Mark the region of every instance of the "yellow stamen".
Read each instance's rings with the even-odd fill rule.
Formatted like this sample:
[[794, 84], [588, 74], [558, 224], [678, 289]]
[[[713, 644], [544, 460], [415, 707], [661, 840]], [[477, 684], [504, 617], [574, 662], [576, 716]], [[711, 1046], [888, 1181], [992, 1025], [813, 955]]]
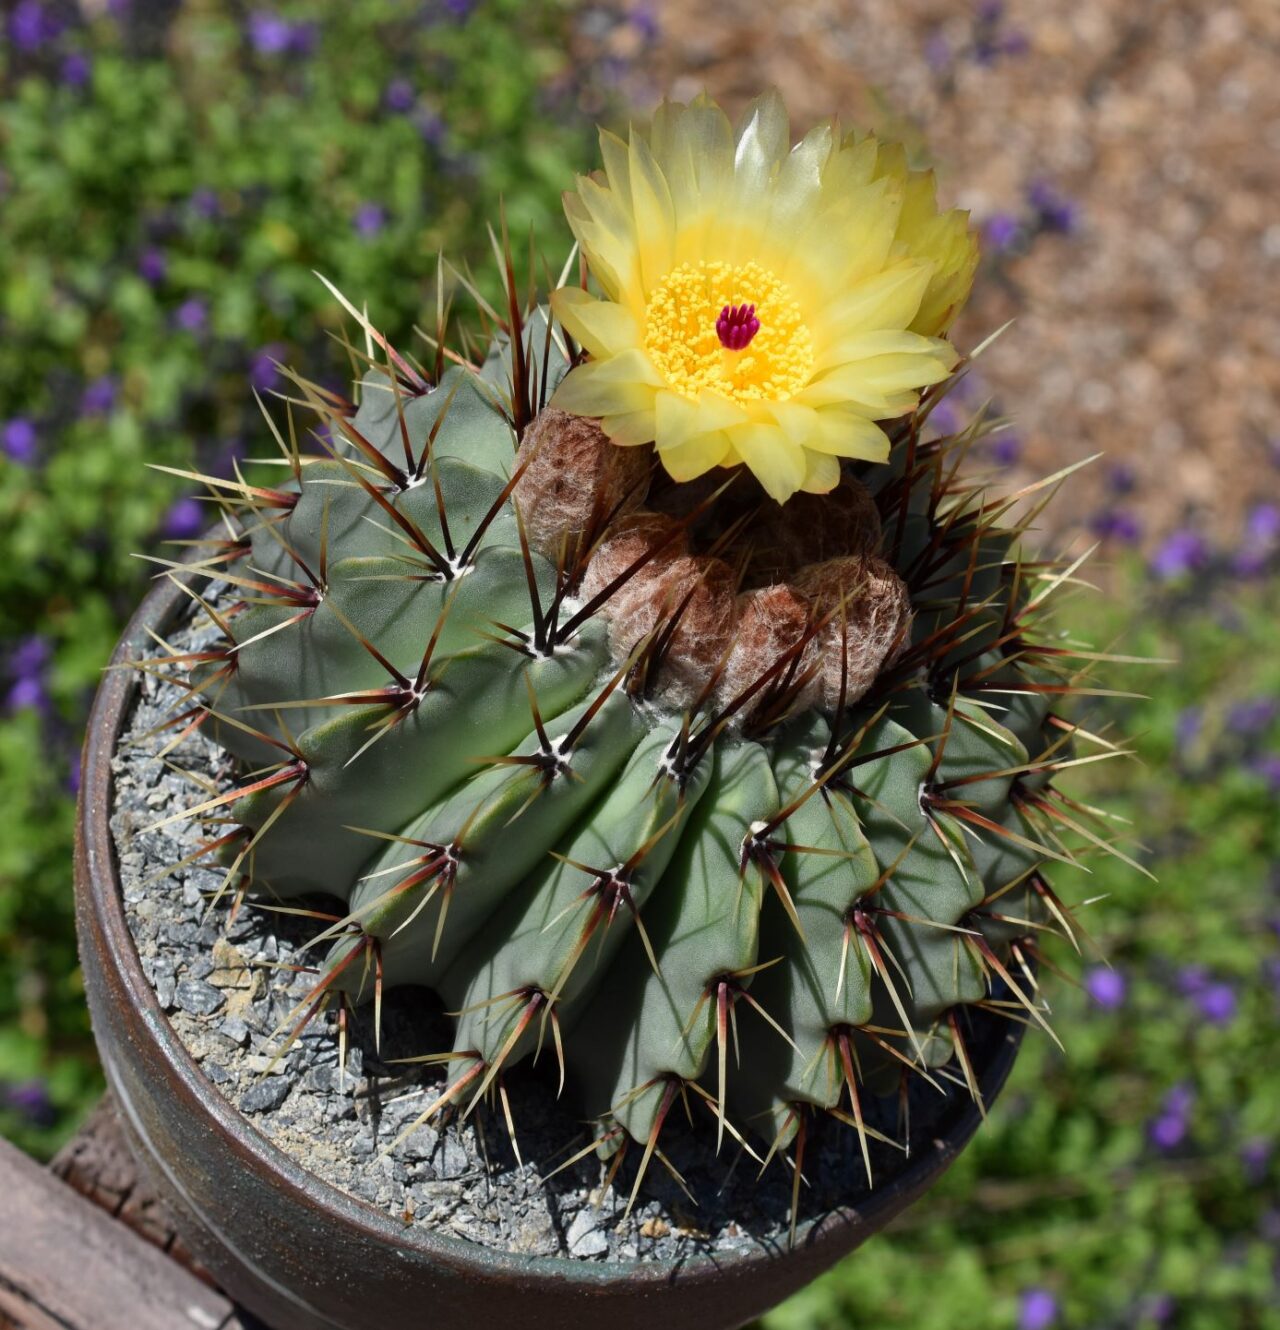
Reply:
[[[675, 267], [651, 294], [646, 312], [645, 348], [672, 390], [695, 401], [702, 390], [713, 389], [736, 401], [785, 400], [804, 388], [813, 366], [812, 340], [789, 288], [772, 273], [753, 262], [734, 264], [704, 260]], [[727, 350], [717, 332], [716, 321], [724, 307], [752, 303], [761, 328], [742, 351]]]

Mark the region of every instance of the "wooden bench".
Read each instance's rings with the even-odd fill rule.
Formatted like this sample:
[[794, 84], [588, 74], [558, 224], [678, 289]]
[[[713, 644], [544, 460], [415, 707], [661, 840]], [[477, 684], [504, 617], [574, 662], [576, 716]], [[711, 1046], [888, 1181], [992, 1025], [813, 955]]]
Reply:
[[0, 1138], [0, 1330], [267, 1330], [256, 1319], [234, 1307], [177, 1237], [163, 1205], [141, 1182], [123, 1140], [110, 1098], [103, 1098], [77, 1136], [44, 1168]]

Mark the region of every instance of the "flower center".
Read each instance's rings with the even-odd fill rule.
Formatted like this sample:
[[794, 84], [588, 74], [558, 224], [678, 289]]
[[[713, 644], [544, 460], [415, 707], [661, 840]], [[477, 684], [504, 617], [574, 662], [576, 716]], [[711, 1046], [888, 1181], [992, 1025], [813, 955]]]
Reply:
[[741, 351], [748, 345], [760, 328], [760, 321], [755, 315], [755, 304], [729, 305], [724, 306], [716, 323], [716, 331], [722, 345], [731, 351]]
[[811, 337], [791, 292], [774, 274], [752, 262], [739, 265], [705, 260], [678, 266], [652, 291], [646, 312], [645, 349], [674, 392], [695, 400], [703, 390], [713, 389], [734, 400], [786, 400], [806, 384], [814, 361]]

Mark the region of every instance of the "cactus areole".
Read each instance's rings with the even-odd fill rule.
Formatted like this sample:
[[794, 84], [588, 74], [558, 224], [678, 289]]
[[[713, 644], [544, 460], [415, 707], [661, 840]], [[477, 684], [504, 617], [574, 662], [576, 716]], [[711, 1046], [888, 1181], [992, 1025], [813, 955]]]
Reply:
[[[780, 100], [767, 94], [734, 127], [712, 102], [662, 106], [648, 130], [602, 136], [604, 169], [566, 197], [582, 281], [526, 298], [507, 258], [507, 302], [487, 345], [451, 334], [443, 300], [427, 366], [395, 347], [344, 299], [360, 329], [349, 396], [294, 378], [290, 419], [272, 424], [288, 478], [275, 488], [208, 479], [224, 525], [176, 579], [222, 638], [206, 651], [144, 662], [187, 684], [183, 724], [204, 724], [242, 765], [238, 786], [192, 802], [229, 897], [339, 897], [342, 915], [315, 938], [319, 976], [279, 1038], [291, 1041], [310, 1019], [370, 1003], [393, 985], [427, 985], [457, 1014], [452, 1047], [420, 1050], [448, 1060], [448, 1084], [418, 1123], [503, 1094], [504, 1077], [541, 1050], [603, 1160], [635, 1151], [635, 1200], [674, 1107], [703, 1115], [710, 1144], [793, 1162], [799, 1208], [805, 1138], [816, 1129], [850, 1132], [872, 1180], [865, 1104], [925, 1084], [983, 1102], [1004, 1072], [972, 1039], [974, 1010], [1048, 1029], [1036, 984], [1039, 938], [1074, 928], [1045, 871], [1071, 861], [1070, 833], [1104, 839], [1052, 782], [1073, 754], [1115, 751], [1063, 719], [1058, 706], [1092, 664], [1044, 632], [1043, 617], [1064, 570], [1020, 552], [1039, 486], [1005, 498], [965, 455], [994, 426], [979, 416], [952, 434], [931, 427], [930, 415], [968, 370], [946, 335], [972, 281], [977, 251], [965, 214], [937, 210], [931, 176], [908, 169], [902, 149], [824, 123], [793, 146]], [[882, 1185], [885, 1217], [939, 1171], [918, 1159]], [[789, 1277], [723, 1314], [744, 1318], [797, 1282]], [[844, 1248], [805, 1226], [822, 1265]], [[100, 1026], [119, 1027], [107, 1001], [93, 962]], [[318, 415], [306, 449], [296, 402]], [[214, 602], [200, 592], [206, 577], [227, 588]]]

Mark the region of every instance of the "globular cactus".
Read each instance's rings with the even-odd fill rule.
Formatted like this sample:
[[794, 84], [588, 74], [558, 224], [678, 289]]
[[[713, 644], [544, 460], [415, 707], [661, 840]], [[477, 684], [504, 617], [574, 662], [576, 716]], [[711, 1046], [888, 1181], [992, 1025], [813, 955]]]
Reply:
[[[316, 891], [345, 901], [343, 916], [317, 939], [328, 952], [301, 1019], [329, 1004], [376, 1003], [390, 985], [426, 984], [458, 1015], [449, 1071], [436, 1112], [493, 1093], [516, 1061], [547, 1049], [576, 1111], [598, 1121], [600, 1150], [639, 1141], [647, 1159], [677, 1098], [702, 1102], [723, 1130], [779, 1148], [826, 1114], [868, 1139], [863, 1099], [943, 1074], [978, 1089], [964, 1034], [974, 1004], [1043, 1025], [1034, 961], [1040, 933], [1073, 929], [1045, 874], [1071, 831], [1101, 845], [1092, 817], [1052, 787], [1078, 731], [1052, 707], [1093, 664], [1036, 629], [1061, 569], [1024, 559], [1018, 541], [1036, 511], [1029, 494], [996, 499], [964, 463], [986, 422], [937, 438], [928, 416], [966, 368], [942, 337], [972, 277], [973, 242], [959, 214], [938, 214], [929, 184], [872, 140], [810, 135], [792, 154], [768, 99], [738, 129], [737, 161], [808, 170], [858, 196], [848, 213], [878, 256], [853, 278], [844, 317], [861, 308], [874, 324], [841, 335], [874, 384], [859, 398], [846, 364], [842, 398], [813, 397], [814, 452], [791, 439], [796, 485], [786, 494], [759, 418], [735, 425], [731, 408], [756, 411], [766, 379], [741, 368], [757, 327], [784, 307], [776, 283], [753, 306], [727, 304], [688, 355], [726, 374], [702, 439], [685, 422], [673, 437], [660, 383], [608, 413], [609, 365], [628, 357], [600, 329], [627, 324], [577, 287], [556, 290], [551, 311], [522, 301], [508, 272], [509, 308], [484, 357], [439, 354], [431, 376], [362, 321], [368, 344], [354, 401], [295, 380], [324, 425], [315, 456], [279, 435], [292, 478], [277, 489], [214, 481], [233, 530], [194, 567], [229, 581], [232, 596], [206, 608], [225, 640], [190, 660], [189, 724], [206, 723], [246, 769], [241, 787], [192, 811], [230, 821], [207, 845], [227, 866], [226, 887], [286, 901]], [[635, 204], [653, 165], [699, 127], [718, 142], [724, 118], [707, 104], [663, 109], [650, 139], [605, 140], [608, 182], [585, 182], [569, 209], [595, 276], [625, 315], [624, 228], [600, 231], [626, 186]], [[674, 177], [667, 174], [675, 217], [715, 183]], [[669, 245], [660, 263], [691, 262]]]

